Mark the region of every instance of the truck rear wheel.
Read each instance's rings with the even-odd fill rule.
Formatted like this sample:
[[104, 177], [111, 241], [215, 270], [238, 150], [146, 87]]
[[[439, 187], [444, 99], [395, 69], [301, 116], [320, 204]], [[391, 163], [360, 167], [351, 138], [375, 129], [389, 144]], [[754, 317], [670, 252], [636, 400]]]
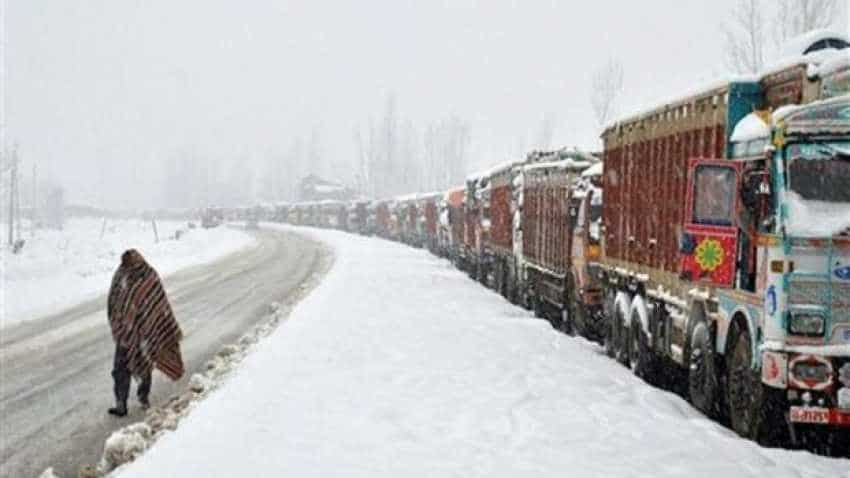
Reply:
[[629, 352], [629, 365], [635, 375], [646, 380], [649, 384], [654, 384], [654, 360], [653, 353], [649, 346], [647, 337], [639, 320], [636, 312], [632, 313], [630, 326], [628, 330], [630, 339]]
[[629, 366], [629, 361], [630, 357], [629, 348], [630, 341], [629, 330], [626, 326], [627, 325], [625, 314], [621, 307], [615, 307], [614, 316], [615, 317], [614, 324], [616, 351], [616, 360], [625, 366]]
[[699, 322], [694, 328], [691, 337], [688, 365], [688, 378], [689, 396], [692, 404], [699, 410], [710, 418], [715, 418], [717, 414], [717, 409], [716, 405], [718, 385], [715, 364], [713, 343], [710, 332], [705, 322]]

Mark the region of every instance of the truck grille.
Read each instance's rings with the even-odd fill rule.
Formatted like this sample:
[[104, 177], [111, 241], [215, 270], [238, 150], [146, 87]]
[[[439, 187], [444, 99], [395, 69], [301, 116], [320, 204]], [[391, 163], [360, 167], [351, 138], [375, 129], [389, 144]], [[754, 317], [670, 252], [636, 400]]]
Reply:
[[831, 318], [832, 324], [840, 323], [850, 323], [850, 283], [844, 282], [834, 282], [814, 280], [810, 277], [797, 277], [791, 276], [789, 284], [789, 305], [800, 305], [809, 304], [826, 306]]

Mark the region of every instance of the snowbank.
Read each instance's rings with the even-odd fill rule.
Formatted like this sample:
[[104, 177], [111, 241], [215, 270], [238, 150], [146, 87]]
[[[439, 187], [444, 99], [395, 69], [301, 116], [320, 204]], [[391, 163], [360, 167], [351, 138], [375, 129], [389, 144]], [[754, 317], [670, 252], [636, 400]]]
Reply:
[[448, 262], [397, 244], [330, 231], [309, 231], [335, 248], [336, 264], [323, 282], [292, 311], [291, 318], [260, 343], [226, 382], [195, 407], [175, 431], [167, 433], [136, 461], [119, 470], [122, 478], [177, 476], [367, 476], [372, 477], [443, 476], [700, 477], [850, 477], [850, 461], [818, 457], [804, 452], [763, 449], [705, 418], [679, 397], [646, 385], [585, 340], [564, 336], [454, 270]]
[[[6, 246], [0, 251], [4, 268], [1, 275], [3, 296], [0, 328], [72, 306], [106, 292], [123, 251], [132, 247], [139, 249], [162, 276], [191, 265], [210, 262], [255, 242], [251, 235], [231, 228], [197, 229], [186, 230], [186, 223], [169, 221], [156, 222], [160, 241], [156, 243], [151, 222], [126, 220], [108, 220], [104, 229], [101, 219], [77, 219], [69, 221], [64, 231], [39, 230], [33, 239], [24, 233], [25, 245], [20, 254], [12, 254]], [[177, 230], [184, 230], [179, 240], [174, 238]]]

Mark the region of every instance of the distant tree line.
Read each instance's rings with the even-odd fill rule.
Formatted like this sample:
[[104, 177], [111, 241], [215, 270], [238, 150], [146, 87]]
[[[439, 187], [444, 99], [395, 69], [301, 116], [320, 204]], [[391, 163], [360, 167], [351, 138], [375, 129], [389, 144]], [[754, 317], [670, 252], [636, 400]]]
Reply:
[[451, 186], [462, 184], [467, 170], [471, 134], [469, 124], [455, 115], [428, 124], [423, 128], [419, 128], [409, 119], [403, 118], [398, 111], [395, 96], [388, 94], [381, 117], [377, 120], [370, 118], [366, 123], [355, 128], [354, 134], [357, 151], [354, 180], [359, 193], [369, 197], [384, 197], [414, 192], [444, 190]]

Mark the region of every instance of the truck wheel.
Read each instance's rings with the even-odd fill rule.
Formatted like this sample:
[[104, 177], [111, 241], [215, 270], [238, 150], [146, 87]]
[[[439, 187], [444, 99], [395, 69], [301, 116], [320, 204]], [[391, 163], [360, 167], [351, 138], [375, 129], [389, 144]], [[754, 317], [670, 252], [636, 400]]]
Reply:
[[689, 396], [692, 404], [709, 418], [717, 418], [717, 393], [718, 387], [714, 355], [714, 350], [710, 332], [705, 322], [699, 322], [694, 328], [691, 338], [688, 365], [688, 376]]
[[531, 298], [532, 306], [535, 317], [539, 319], [545, 318], [545, 311], [543, 310], [543, 306], [540, 300], [536, 296]]
[[762, 389], [759, 377], [753, 373], [751, 366], [752, 358], [751, 340], [747, 330], [738, 330], [742, 327], [734, 324], [731, 331], [731, 348], [729, 352], [729, 360], [727, 368], [727, 394], [728, 413], [731, 428], [739, 435], [746, 438], [756, 439], [759, 426], [759, 415], [761, 404], [761, 393]]
[[572, 318], [571, 308], [569, 304], [565, 304], [562, 308], [561, 313], [561, 319], [560, 323], [562, 332], [568, 335], [574, 335], [574, 326]]
[[609, 293], [604, 308], [604, 318], [605, 324], [603, 327], [604, 334], [603, 341], [604, 348], [607, 356], [613, 359], [616, 355], [617, 344], [616, 340], [617, 336], [616, 329], [617, 325], [616, 316], [616, 311], [618, 306], [615, 294]]
[[629, 330], [626, 326], [626, 317], [621, 307], [615, 307], [615, 326], [616, 360], [625, 366], [629, 366], [629, 361], [630, 357], [629, 348], [630, 339], [629, 334]]
[[569, 298], [566, 304], [569, 310], [571, 324], [575, 334], [588, 338], [586, 332], [585, 317], [582, 304], [579, 298], [575, 287], [570, 287], [570, 291]]
[[629, 347], [629, 365], [635, 375], [647, 381], [648, 383], [653, 384], [653, 359], [652, 352], [649, 347], [646, 335], [636, 313], [633, 313], [629, 329], [630, 342]]

